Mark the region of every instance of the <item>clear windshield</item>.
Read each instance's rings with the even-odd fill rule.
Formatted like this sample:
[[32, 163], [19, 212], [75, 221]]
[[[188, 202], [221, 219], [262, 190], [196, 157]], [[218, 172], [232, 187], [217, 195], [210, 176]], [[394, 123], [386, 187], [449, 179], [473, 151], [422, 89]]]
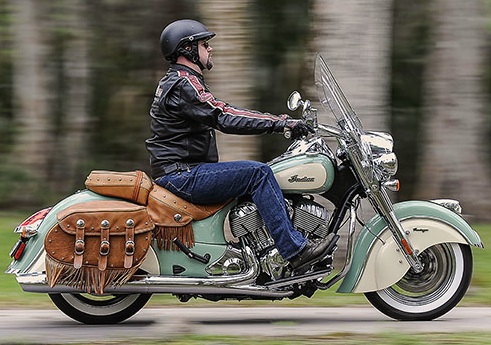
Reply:
[[325, 109], [333, 114], [339, 127], [345, 130], [356, 133], [359, 135], [363, 133], [363, 130], [361, 122], [342, 91], [328, 66], [320, 54], [317, 54], [315, 65], [315, 84], [320, 102]]

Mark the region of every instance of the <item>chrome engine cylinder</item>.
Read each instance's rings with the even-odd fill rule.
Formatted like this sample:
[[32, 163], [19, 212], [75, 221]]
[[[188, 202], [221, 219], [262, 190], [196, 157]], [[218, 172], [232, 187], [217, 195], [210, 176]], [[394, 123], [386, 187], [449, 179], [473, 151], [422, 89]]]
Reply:
[[328, 234], [329, 229], [328, 225], [329, 215], [327, 210], [321, 205], [309, 199], [305, 198], [302, 200], [295, 203], [294, 208], [293, 224], [296, 229], [303, 233], [305, 237], [311, 237], [311, 235], [315, 235], [316, 237], [325, 238]]
[[255, 204], [251, 202], [244, 202], [231, 209], [229, 217], [232, 236], [239, 238], [248, 235], [252, 236], [252, 244], [256, 249], [258, 251], [262, 251], [271, 247], [274, 246], [274, 241], [271, 237], [259, 213]]

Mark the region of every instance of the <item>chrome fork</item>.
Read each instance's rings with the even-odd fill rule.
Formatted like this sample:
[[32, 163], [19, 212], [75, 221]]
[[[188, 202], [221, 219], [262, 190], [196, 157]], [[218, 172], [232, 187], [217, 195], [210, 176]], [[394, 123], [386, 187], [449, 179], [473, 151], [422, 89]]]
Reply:
[[423, 269], [423, 266], [418, 257], [418, 253], [411, 244], [407, 236], [409, 234], [403, 228], [396, 216], [392, 203], [386, 192], [383, 188], [378, 188], [375, 190], [370, 190], [369, 198], [375, 208], [384, 219], [398, 246], [405, 258], [411, 267], [416, 273], [420, 273]]

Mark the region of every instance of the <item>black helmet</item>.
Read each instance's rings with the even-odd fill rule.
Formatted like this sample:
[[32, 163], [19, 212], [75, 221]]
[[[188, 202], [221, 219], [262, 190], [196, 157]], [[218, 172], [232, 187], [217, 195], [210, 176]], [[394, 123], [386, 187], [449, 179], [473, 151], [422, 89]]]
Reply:
[[[165, 27], [160, 36], [160, 45], [161, 51], [165, 59], [175, 62], [175, 61], [179, 55], [183, 55], [195, 63], [199, 62], [197, 46], [197, 42], [201, 40], [214, 38], [215, 33], [208, 30], [206, 26], [199, 22], [194, 20], [186, 19], [175, 21]], [[193, 47], [192, 51], [187, 51], [184, 49], [180, 49], [187, 43], [191, 43]]]

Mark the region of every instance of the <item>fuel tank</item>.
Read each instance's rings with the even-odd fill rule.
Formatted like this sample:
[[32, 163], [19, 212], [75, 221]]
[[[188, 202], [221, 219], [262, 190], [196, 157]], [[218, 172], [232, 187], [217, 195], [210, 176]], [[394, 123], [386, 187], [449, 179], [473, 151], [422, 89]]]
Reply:
[[306, 153], [286, 154], [269, 163], [281, 188], [284, 193], [294, 194], [309, 193], [323, 193], [329, 190], [334, 182], [335, 172], [335, 167], [333, 161], [329, 155], [322, 153], [304, 152]]

